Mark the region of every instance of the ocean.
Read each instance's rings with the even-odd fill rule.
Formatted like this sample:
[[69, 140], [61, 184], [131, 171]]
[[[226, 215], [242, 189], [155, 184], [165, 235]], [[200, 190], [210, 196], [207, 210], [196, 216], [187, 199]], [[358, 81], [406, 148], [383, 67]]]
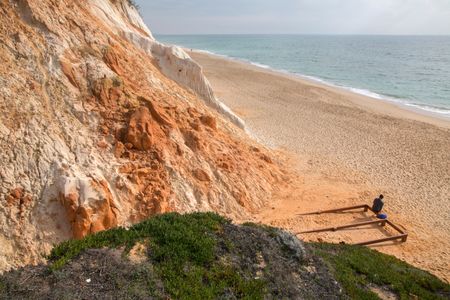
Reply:
[[371, 97], [395, 102], [450, 118], [450, 36], [361, 36], [291, 35], [155, 35], [160, 42], [204, 51], [248, 62], [263, 67], [294, 74], [327, 84], [341, 87]]

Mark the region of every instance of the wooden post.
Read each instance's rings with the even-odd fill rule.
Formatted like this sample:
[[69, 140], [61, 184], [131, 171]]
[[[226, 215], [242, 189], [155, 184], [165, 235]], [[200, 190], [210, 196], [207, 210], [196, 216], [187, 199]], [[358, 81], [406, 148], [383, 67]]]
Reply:
[[355, 245], [365, 246], [373, 244], [382, 243], [382, 242], [391, 241], [399, 239], [401, 239], [403, 243], [404, 242], [406, 241], [408, 234], [401, 234], [396, 236], [379, 239], [362, 242], [354, 244]]
[[387, 220], [387, 223], [396, 230], [402, 234], [406, 233], [403, 231], [403, 230], [393, 223], [391, 221]]

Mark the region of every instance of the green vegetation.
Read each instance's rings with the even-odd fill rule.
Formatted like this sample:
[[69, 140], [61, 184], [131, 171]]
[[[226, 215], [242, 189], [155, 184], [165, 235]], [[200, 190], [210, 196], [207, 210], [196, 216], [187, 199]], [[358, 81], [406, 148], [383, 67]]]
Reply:
[[50, 256], [52, 262], [51, 269], [55, 271], [61, 268], [71, 259], [88, 249], [111, 248], [124, 247], [129, 250], [138, 242], [148, 241], [149, 257], [156, 272], [162, 280], [165, 290], [173, 297], [177, 299], [195, 298], [202, 299], [213, 299], [223, 294], [225, 288], [231, 289], [232, 293], [240, 298], [247, 298], [252, 299], [261, 298], [265, 291], [265, 284], [262, 280], [252, 279], [247, 279], [235, 269], [216, 260], [215, 253], [216, 242], [215, 235], [220, 233], [223, 225], [230, 222], [216, 214], [208, 213], [204, 214], [196, 213], [182, 216], [178, 214], [172, 213], [151, 218], [128, 229], [118, 228], [102, 232], [89, 236], [82, 240], [74, 240], [66, 242], [54, 248]]
[[[242, 226], [234, 225], [228, 220], [214, 213], [196, 213], [183, 215], [172, 213], [153, 217], [128, 229], [118, 228], [98, 233], [79, 240], [67, 241], [54, 248], [50, 255], [50, 265], [30, 266], [0, 275], [0, 299], [81, 299], [108, 298], [131, 299], [262, 299], [266, 298], [283, 299], [379, 299], [379, 295], [398, 297], [402, 299], [450, 299], [450, 286], [429, 273], [413, 267], [391, 256], [385, 255], [365, 247], [315, 243], [305, 245], [288, 233], [272, 227], [247, 222]], [[34, 288], [42, 286], [48, 289]]]
[[123, 84], [123, 82], [121, 78], [117, 76], [114, 76], [112, 79], [112, 83], [114, 87], [121, 87]]
[[263, 224], [259, 224], [251, 222], [246, 222], [241, 225], [243, 226], [255, 228], [258, 228], [263, 230], [267, 232], [271, 237], [275, 237], [276, 236], [279, 229], [278, 229], [274, 227]]
[[315, 253], [323, 258], [329, 265], [334, 272], [336, 278], [342, 285], [348, 295], [353, 299], [379, 299], [377, 295], [366, 287], [371, 285], [387, 289], [400, 297], [400, 299], [412, 299], [416, 296], [420, 299], [450, 299], [450, 286], [429, 273], [414, 267], [394, 257], [383, 254], [365, 247], [345, 245], [325, 244], [318, 244], [311, 244]]

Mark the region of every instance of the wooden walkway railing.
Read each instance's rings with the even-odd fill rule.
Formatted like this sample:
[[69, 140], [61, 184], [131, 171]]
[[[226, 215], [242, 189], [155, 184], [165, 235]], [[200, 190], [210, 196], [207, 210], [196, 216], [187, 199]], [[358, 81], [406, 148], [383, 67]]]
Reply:
[[[379, 219], [375, 220], [362, 222], [343, 225], [331, 227], [309, 230], [296, 233], [297, 234], [303, 234], [321, 232], [332, 231], [336, 231], [344, 229], [365, 226], [369, 225], [378, 224], [381, 226], [385, 226], [386, 224], [390, 226], [400, 234], [384, 238], [371, 240], [363, 242], [357, 243], [354, 245], [369, 245], [398, 240], [402, 242], [407, 242], [408, 233], [404, 231], [399, 227], [390, 221], [386, 219]], [[353, 206], [327, 210], [311, 212], [309, 213], [299, 214], [300, 216], [321, 214], [330, 213], [336, 213], [359, 209], [363, 209], [364, 212], [371, 211], [374, 213], [369, 205], [359, 205], [357, 206]]]

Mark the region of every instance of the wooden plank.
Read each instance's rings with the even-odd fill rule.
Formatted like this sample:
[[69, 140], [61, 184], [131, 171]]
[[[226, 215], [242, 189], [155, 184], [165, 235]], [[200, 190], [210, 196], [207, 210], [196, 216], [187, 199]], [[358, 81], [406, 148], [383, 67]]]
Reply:
[[387, 223], [396, 230], [400, 233], [402, 234], [406, 234], [405, 233], [403, 230], [393, 223], [391, 221], [387, 220]]
[[382, 226], [386, 224], [387, 220], [372, 220], [374, 221], [369, 221], [356, 223], [338, 226], [324, 228], [311, 230], [300, 232], [298, 234], [312, 233], [316, 232], [335, 231], [348, 228], [356, 227], [374, 224], [379, 224]]
[[[356, 227], [373, 224], [379, 224], [383, 226], [387, 224], [394, 228], [394, 229], [400, 233], [400, 235], [389, 237], [358, 243], [354, 245], [363, 245], [363, 246], [401, 239], [403, 243], [407, 241], [408, 234], [403, 230], [399, 227], [390, 221], [386, 219], [379, 219], [377, 220], [357, 223], [331, 227], [312, 230], [304, 231], [296, 234], [303, 234], [310, 233], [331, 231], [335, 231], [348, 228]], [[310, 215], [330, 213], [335, 213], [363, 208], [365, 212], [368, 211], [375, 213], [369, 205], [356, 205], [358, 206], [353, 206], [334, 209], [329, 210], [310, 212], [311, 213], [298, 214], [301, 216], [306, 215]]]
[[406, 242], [408, 235], [408, 234], [404, 233], [406, 234], [402, 234], [395, 236], [379, 239], [362, 242], [354, 244], [355, 245], [365, 246], [379, 243], [396, 240], [401, 239], [402, 239], [402, 242]]
[[371, 209], [368, 205], [364, 204], [366, 205], [361, 205], [346, 207], [334, 209], [328, 210], [311, 212], [307, 213], [299, 214], [300, 215], [310, 215], [328, 213], [333, 213], [340, 212], [348, 210], [352, 210], [357, 209], [364, 208], [364, 211], [371, 210]]

